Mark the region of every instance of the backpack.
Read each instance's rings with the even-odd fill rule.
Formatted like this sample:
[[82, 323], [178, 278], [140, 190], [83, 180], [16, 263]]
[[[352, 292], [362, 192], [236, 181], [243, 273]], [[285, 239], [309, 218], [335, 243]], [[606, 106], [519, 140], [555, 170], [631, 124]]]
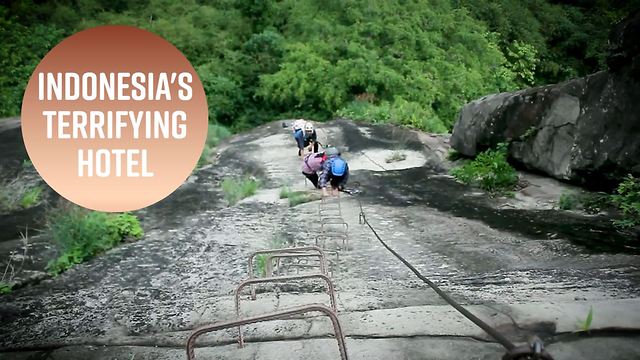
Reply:
[[335, 176], [342, 176], [346, 173], [347, 167], [347, 163], [342, 159], [338, 157], [337, 157], [332, 161], [331, 168], [331, 173]]
[[306, 164], [309, 169], [311, 169], [311, 165], [310, 167], [308, 160], [312, 157], [310, 156], [317, 155], [313, 153], [307, 155], [306, 155], [303, 160], [305, 164]]

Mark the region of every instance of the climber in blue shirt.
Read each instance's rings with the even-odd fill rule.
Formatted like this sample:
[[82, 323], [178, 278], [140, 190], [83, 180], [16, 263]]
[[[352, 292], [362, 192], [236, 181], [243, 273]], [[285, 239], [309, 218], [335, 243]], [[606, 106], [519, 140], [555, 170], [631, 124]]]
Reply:
[[338, 191], [343, 190], [348, 180], [349, 174], [349, 170], [347, 162], [340, 157], [339, 151], [335, 148], [325, 148], [325, 153], [328, 158], [322, 165], [322, 173], [319, 179], [318, 185], [322, 190], [324, 196], [328, 196], [327, 185], [331, 185], [331, 196], [338, 195]]

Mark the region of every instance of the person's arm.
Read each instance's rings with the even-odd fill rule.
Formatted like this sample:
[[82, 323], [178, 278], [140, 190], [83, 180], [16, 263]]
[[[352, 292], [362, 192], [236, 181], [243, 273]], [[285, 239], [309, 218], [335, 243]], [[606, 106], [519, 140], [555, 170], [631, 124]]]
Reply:
[[326, 191], [326, 188], [329, 176], [330, 168], [330, 161], [326, 160], [322, 165], [322, 172], [319, 178], [319, 187], [323, 189], [323, 192]]
[[317, 139], [317, 136], [315, 130], [314, 130], [312, 134], [308, 136], [307, 137], [305, 133], [305, 139], [309, 144], [308, 149], [311, 153], [313, 151], [314, 145]]

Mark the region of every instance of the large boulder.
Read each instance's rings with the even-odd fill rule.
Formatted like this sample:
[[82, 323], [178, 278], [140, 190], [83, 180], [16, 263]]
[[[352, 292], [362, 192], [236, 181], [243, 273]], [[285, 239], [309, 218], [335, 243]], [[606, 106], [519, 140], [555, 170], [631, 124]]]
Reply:
[[[625, 35], [612, 35], [613, 40], [618, 39], [617, 55], [610, 59], [610, 70], [601, 72], [562, 83], [513, 92], [486, 96], [463, 106], [453, 130], [451, 144], [459, 152], [468, 156], [474, 156], [478, 153], [501, 142], [509, 142], [510, 158], [527, 168], [545, 173], [559, 179], [566, 180], [597, 188], [610, 188], [622, 177], [629, 173], [640, 174], [640, 82], [636, 76], [639, 52], [635, 42], [629, 42], [630, 38], [640, 39], [640, 12], [617, 27]], [[630, 46], [626, 51], [619, 50], [628, 42]], [[634, 36], [628, 32], [636, 32]]]

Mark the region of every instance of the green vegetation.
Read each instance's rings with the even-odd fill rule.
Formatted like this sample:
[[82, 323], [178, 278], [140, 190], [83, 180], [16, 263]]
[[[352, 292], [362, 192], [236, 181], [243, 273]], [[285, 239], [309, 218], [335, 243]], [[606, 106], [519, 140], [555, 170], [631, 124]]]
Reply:
[[602, 192], [598, 192], [596, 193], [584, 193], [580, 198], [580, 202], [584, 211], [590, 214], [597, 214], [607, 209], [614, 207], [612, 202], [612, 198], [609, 194]]
[[417, 103], [407, 101], [402, 99], [398, 99], [392, 103], [386, 101], [382, 101], [376, 104], [361, 100], [356, 100], [348, 104], [343, 108], [339, 109], [335, 114], [339, 117], [346, 118], [358, 121], [366, 121], [376, 123], [390, 123], [398, 125], [404, 125], [430, 132], [437, 133], [445, 133], [449, 129], [439, 119], [428, 112]]
[[259, 182], [251, 177], [246, 176], [240, 179], [235, 179], [227, 178], [223, 180], [222, 185], [222, 190], [225, 198], [230, 206], [235, 205], [239, 201], [244, 198], [251, 196], [256, 193], [259, 186]]
[[43, 190], [41, 186], [29, 187], [25, 186], [17, 179], [8, 183], [0, 184], [0, 214], [4, 213], [8, 213], [22, 209], [26, 209], [37, 205], [41, 200], [41, 195]]
[[305, 192], [295, 192], [291, 194], [290, 194], [288, 198], [289, 198], [289, 203], [290, 207], [293, 207], [303, 203], [319, 200], [321, 199], [321, 195], [316, 193], [317, 194]]
[[571, 210], [575, 209], [578, 205], [580, 201], [580, 200], [579, 196], [573, 193], [562, 193], [558, 201], [558, 208], [562, 210]]
[[0, 281], [0, 294], [6, 294], [11, 293], [11, 292], [13, 289], [13, 285], [5, 282], [4, 281]]
[[22, 208], [29, 208], [33, 206], [39, 202], [41, 193], [42, 193], [42, 188], [40, 187], [35, 187], [28, 189], [22, 196], [21, 201], [20, 199], [20, 204]]
[[266, 276], [267, 264], [267, 258], [271, 255], [269, 254], [259, 254], [255, 256], [255, 267], [256, 273], [259, 277], [263, 277]]
[[640, 179], [629, 174], [619, 185], [613, 195], [608, 194], [603, 192], [591, 193], [584, 192], [579, 194], [569, 193], [562, 193], [558, 201], [558, 207], [563, 210], [570, 210], [579, 208], [590, 214], [597, 214], [605, 210], [617, 209], [622, 218], [614, 220], [614, 225], [621, 228], [630, 228], [640, 226]]
[[215, 147], [224, 139], [231, 135], [231, 131], [226, 127], [222, 125], [218, 124], [209, 124], [207, 136], [203, 150], [198, 162], [197, 166], [199, 167], [209, 163], [209, 159], [211, 150]]
[[590, 330], [593, 318], [593, 307], [590, 307], [590, 309], [585, 320], [579, 320], [577, 325], [579, 329], [575, 332], [586, 332]]
[[518, 82], [523, 85], [536, 85], [559, 82], [557, 80], [580, 76], [605, 68], [605, 60], [607, 53], [607, 45], [608, 31], [613, 23], [640, 7], [640, 2], [636, 0], [626, 1], [590, 1], [568, 2], [533, 0], [528, 1], [508, 0], [460, 0], [461, 5], [467, 8], [473, 17], [484, 22], [490, 31], [499, 34], [498, 43], [499, 47], [506, 57], [511, 70], [516, 73]]
[[590, 214], [597, 214], [605, 210], [613, 207], [612, 199], [609, 194], [602, 192], [593, 193], [589, 192], [584, 192], [582, 193], [562, 193], [558, 201], [558, 208], [564, 210], [580, 209]]
[[451, 174], [458, 180], [469, 185], [476, 185], [484, 190], [496, 195], [507, 195], [514, 189], [518, 182], [518, 176], [516, 171], [507, 161], [507, 145], [503, 143], [498, 145], [496, 149], [490, 149], [480, 153], [473, 161], [451, 170]]
[[407, 155], [401, 151], [397, 150], [396, 150], [392, 152], [392, 154], [385, 159], [386, 163], [391, 163], [405, 160], [407, 157]]
[[447, 154], [447, 160], [451, 161], [455, 161], [464, 158], [464, 156], [456, 150], [454, 148], [450, 148]]
[[[0, 294], [6, 294], [11, 292], [16, 285], [15, 276], [22, 271], [25, 259], [27, 258], [29, 247], [29, 241], [28, 226], [24, 232], [20, 232], [22, 247], [22, 253], [12, 252], [11, 253], [0, 278]], [[16, 259], [18, 258], [21, 259], [18, 265]]]
[[4, 5], [0, 6], [0, 36], [3, 40], [0, 44], [0, 117], [19, 115], [24, 90], [33, 70], [47, 52], [63, 38], [65, 30], [45, 20], [25, 17], [30, 7], [38, 7], [25, 1], [22, 7], [17, 5], [10, 7]]
[[520, 142], [521, 141], [525, 141], [536, 135], [539, 130], [537, 127], [533, 126], [529, 128], [519, 137]]
[[622, 228], [628, 228], [638, 226], [640, 226], [640, 179], [636, 178], [629, 174], [622, 183], [618, 187], [615, 194], [612, 196], [612, 200], [615, 205], [622, 214], [622, 219], [615, 221], [614, 224]]
[[281, 199], [288, 198], [291, 191], [289, 186], [285, 186], [280, 189], [279, 198]]
[[[254, 266], [255, 273], [259, 276], [266, 276], [267, 262], [267, 258], [272, 254], [268, 253], [266, 254], [260, 254], [256, 255], [255, 259]], [[282, 248], [288, 246], [292, 246], [283, 234], [273, 234], [269, 241], [267, 248], [270, 249], [277, 249]], [[285, 198], [287, 196], [281, 196], [281, 198]], [[282, 194], [283, 189], [280, 193]]]
[[99, 0], [40, 2], [26, 0], [0, 5], [0, 116], [18, 115], [25, 86], [33, 69], [46, 52], [64, 37], [86, 28], [107, 24], [127, 24], [147, 29], [167, 39], [185, 54], [197, 71], [207, 94], [210, 121], [236, 131], [252, 127], [275, 118], [307, 117], [323, 120], [336, 115], [375, 122], [391, 122], [434, 132], [450, 130], [461, 105], [482, 95], [533, 85], [563, 81], [570, 77], [591, 73], [604, 68], [608, 33], [613, 23], [640, 6], [639, 1], [602, 1], [560, 2], [548, 0], [420, 0], [409, 2], [395, 0], [343, 1], [284, 0], [280, 1], [192, 0], [173, 2], [160, 0], [122, 1]]
[[144, 234], [137, 217], [128, 213], [115, 214], [90, 211], [76, 207], [55, 210], [49, 217], [49, 228], [60, 252], [60, 256], [50, 261], [46, 269], [54, 275], [62, 272], [76, 264], [80, 263], [116, 246], [127, 238], [140, 239]]
[[305, 191], [291, 191], [289, 187], [283, 187], [280, 191], [280, 198], [282, 199], [287, 198], [289, 202], [289, 206], [292, 207], [296, 206], [300, 204], [318, 200], [320, 200], [322, 196], [318, 193], [309, 192]]

